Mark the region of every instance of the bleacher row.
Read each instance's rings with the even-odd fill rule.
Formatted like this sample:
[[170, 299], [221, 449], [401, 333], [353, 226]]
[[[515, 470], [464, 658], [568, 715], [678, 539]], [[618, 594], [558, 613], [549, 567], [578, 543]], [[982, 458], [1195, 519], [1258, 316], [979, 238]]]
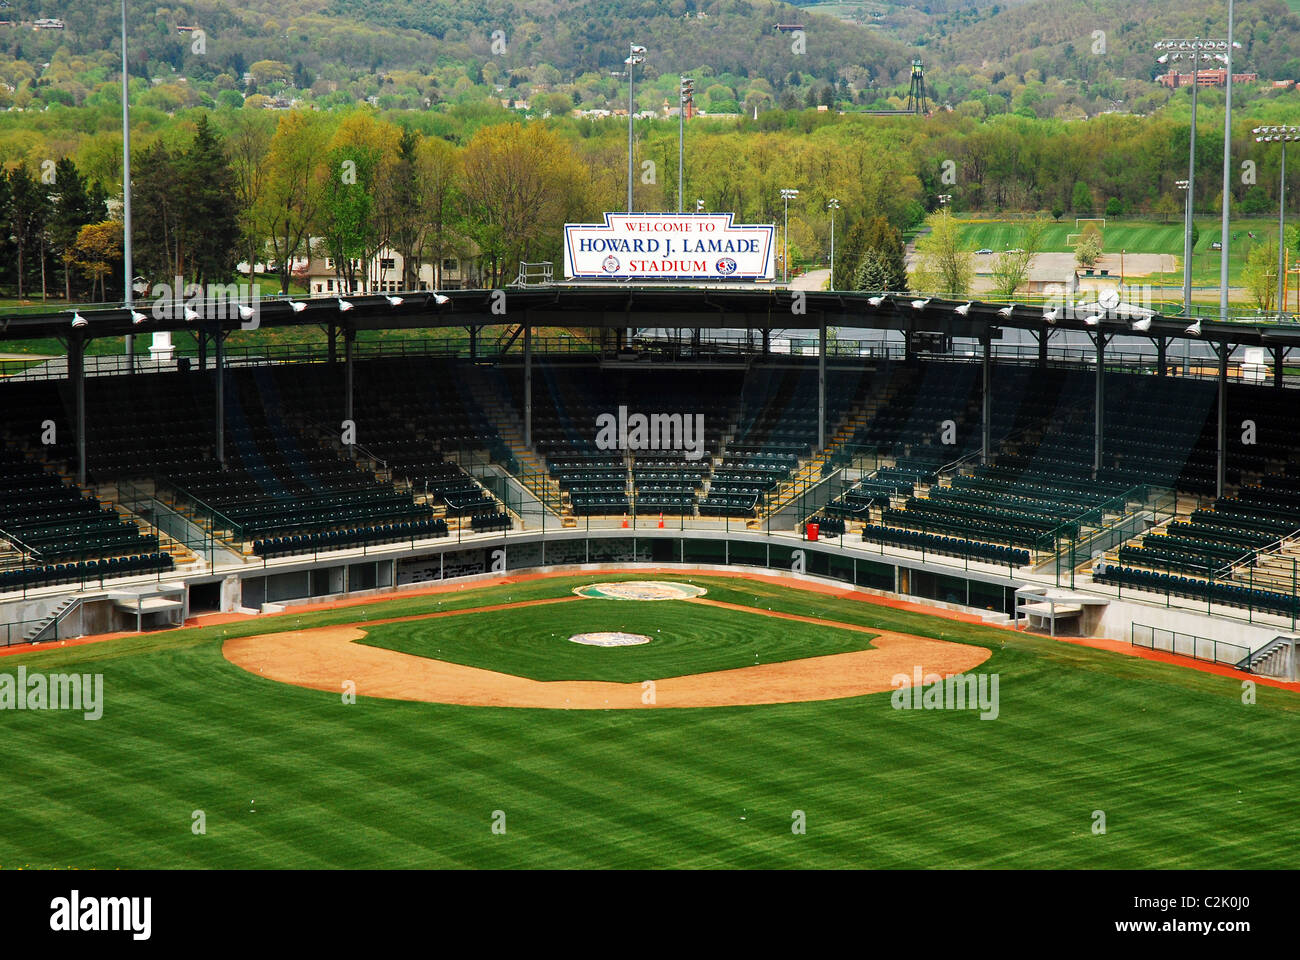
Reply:
[[447, 536], [449, 531], [445, 519], [426, 519], [415, 521], [373, 525], [366, 527], [327, 531], [254, 540], [253, 555], [267, 558], [285, 556], [317, 551]]

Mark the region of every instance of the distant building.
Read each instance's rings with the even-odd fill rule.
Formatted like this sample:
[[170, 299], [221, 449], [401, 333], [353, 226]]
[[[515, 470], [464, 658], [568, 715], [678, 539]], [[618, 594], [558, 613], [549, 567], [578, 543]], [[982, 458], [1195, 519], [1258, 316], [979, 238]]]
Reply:
[[64, 20], [57, 18], [42, 18], [34, 21], [33, 25], [33, 29], [38, 30], [63, 30], [65, 27]]
[[801, 31], [805, 29], [805, 25], [801, 23], [787, 23], [785, 24], [779, 23], [773, 26], [776, 32], [788, 32]]
[[[1227, 68], [1197, 70], [1196, 81], [1199, 87], [1227, 86]], [[1192, 85], [1193, 73], [1181, 74], [1171, 70], [1168, 74], [1158, 76], [1157, 80], [1160, 84], [1172, 89]], [[1231, 80], [1235, 84], [1259, 83], [1258, 73], [1234, 73]]]
[[[367, 270], [360, 260], [354, 261], [353, 268], [358, 274], [359, 289], [347, 289], [345, 280], [339, 278], [333, 258], [312, 256], [303, 276], [312, 297], [327, 297], [350, 293], [394, 293], [403, 290], [403, 259], [400, 253], [385, 246], [374, 254]], [[415, 270], [419, 291], [454, 290], [474, 286], [478, 281], [478, 249], [469, 241], [459, 253], [450, 251], [441, 260], [441, 281], [437, 279], [434, 263], [421, 260]]]

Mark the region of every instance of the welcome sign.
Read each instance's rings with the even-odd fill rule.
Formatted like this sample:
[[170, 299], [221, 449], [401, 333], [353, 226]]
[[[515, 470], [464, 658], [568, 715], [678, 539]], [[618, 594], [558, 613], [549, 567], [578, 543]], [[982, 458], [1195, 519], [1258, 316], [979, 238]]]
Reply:
[[733, 214], [606, 213], [604, 224], [569, 224], [565, 225], [564, 268], [566, 279], [585, 279], [773, 280], [775, 276], [774, 225], [733, 224]]

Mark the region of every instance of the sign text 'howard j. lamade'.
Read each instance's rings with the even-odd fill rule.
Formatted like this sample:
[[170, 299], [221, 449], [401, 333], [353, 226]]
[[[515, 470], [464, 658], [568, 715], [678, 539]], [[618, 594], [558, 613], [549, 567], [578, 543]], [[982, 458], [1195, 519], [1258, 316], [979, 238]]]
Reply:
[[775, 279], [774, 238], [774, 225], [732, 223], [732, 214], [628, 214], [606, 213], [604, 224], [569, 224], [565, 226], [565, 276], [571, 279], [625, 279], [638, 278], [744, 280]]

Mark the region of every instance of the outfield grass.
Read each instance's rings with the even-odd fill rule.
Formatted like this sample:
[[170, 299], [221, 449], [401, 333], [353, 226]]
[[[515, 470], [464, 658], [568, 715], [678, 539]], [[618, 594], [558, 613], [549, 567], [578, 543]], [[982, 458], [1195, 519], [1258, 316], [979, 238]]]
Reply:
[[[974, 712], [895, 711], [887, 693], [837, 701], [730, 708], [603, 712], [461, 707], [364, 699], [348, 706], [336, 695], [275, 683], [228, 664], [219, 653], [222, 638], [565, 594], [587, 577], [546, 580], [147, 636], [3, 658], [0, 669], [103, 672], [107, 706], [98, 722], [70, 713], [0, 712], [0, 867], [655, 867], [1300, 867], [1294, 840], [1294, 736], [1300, 696], [1261, 686], [1257, 705], [1242, 705], [1240, 680], [925, 615], [738, 580], [696, 577], [718, 599], [983, 645], [994, 651], [980, 671], [1000, 674], [1000, 717], [985, 722]], [[586, 606], [607, 630], [613, 607], [632, 606], [663, 613], [672, 602], [637, 604], [593, 600], [517, 611], [530, 630], [558, 631], [560, 617]], [[807, 813], [807, 835], [791, 834], [792, 811]], [[491, 833], [494, 810], [506, 812], [507, 834]], [[195, 809], [206, 814], [206, 836], [190, 832]], [[768, 633], [789, 636], [792, 623], [768, 620]], [[1106, 812], [1107, 834], [1091, 833], [1096, 810]], [[734, 642], [781, 646], [764, 633]]]

